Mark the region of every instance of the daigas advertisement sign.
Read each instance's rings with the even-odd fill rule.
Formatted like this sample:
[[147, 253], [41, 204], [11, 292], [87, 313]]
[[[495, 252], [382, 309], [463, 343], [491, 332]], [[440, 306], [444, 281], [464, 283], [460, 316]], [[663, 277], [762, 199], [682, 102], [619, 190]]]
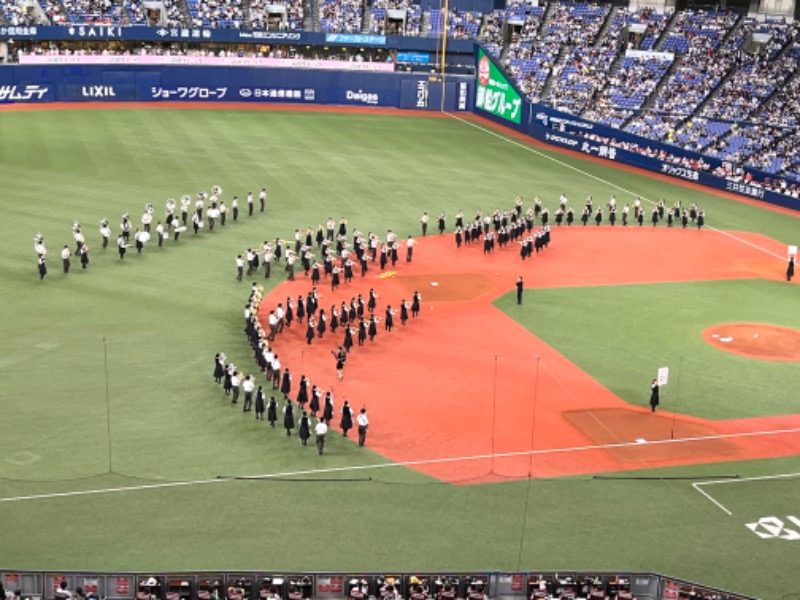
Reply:
[[476, 94], [476, 107], [504, 119], [520, 124], [521, 120], [522, 99], [513, 86], [482, 49], [478, 47], [477, 85]]

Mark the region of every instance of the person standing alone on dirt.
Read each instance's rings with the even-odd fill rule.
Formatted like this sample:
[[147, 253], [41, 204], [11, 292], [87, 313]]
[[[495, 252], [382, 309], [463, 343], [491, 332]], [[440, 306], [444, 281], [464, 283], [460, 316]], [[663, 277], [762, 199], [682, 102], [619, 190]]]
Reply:
[[656, 407], [660, 404], [659, 393], [659, 385], [657, 379], [653, 379], [651, 386], [651, 394], [649, 403], [651, 407], [651, 412], [656, 412]]

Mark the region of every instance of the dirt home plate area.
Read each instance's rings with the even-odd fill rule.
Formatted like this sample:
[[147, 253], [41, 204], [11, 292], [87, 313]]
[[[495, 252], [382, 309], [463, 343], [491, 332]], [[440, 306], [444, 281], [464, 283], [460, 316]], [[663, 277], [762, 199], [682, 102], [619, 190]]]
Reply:
[[[500, 296], [513, 291], [517, 277], [523, 275], [526, 288], [605, 285], [754, 278], [783, 279], [783, 262], [776, 259], [772, 270], [764, 268], [765, 250], [780, 256], [786, 246], [758, 234], [737, 233], [735, 237], [711, 230], [606, 227], [553, 228], [551, 246], [528, 262], [521, 261], [516, 244], [484, 256], [481, 244], [456, 248], [452, 235], [420, 237], [411, 264], [402, 260], [382, 274], [375, 262], [367, 275], [332, 292], [327, 281], [322, 280], [320, 308], [327, 310], [373, 288], [379, 294], [377, 315], [383, 318], [387, 304], [396, 308], [418, 290], [422, 297], [421, 314], [402, 327], [397, 313], [394, 331], [387, 333], [381, 320], [375, 341], [351, 350], [343, 382], [337, 379], [332, 351], [344, 340], [342, 330], [306, 345], [305, 327], [295, 323], [273, 343], [283, 365], [289, 367], [296, 386], [302, 373], [320, 388], [334, 390], [337, 431], [341, 405], [347, 399], [356, 411], [366, 404], [371, 421], [368, 445], [379, 454], [447, 482], [467, 484], [513, 478], [563, 476], [800, 454], [800, 436], [790, 430], [800, 428], [800, 415], [714, 421], [629, 405], [491, 303]], [[798, 332], [757, 325], [742, 324], [701, 332], [709, 343], [760, 358], [798, 360]], [[310, 280], [300, 273], [295, 282], [282, 282], [264, 298], [260, 318], [265, 322], [269, 308], [311, 290]]]

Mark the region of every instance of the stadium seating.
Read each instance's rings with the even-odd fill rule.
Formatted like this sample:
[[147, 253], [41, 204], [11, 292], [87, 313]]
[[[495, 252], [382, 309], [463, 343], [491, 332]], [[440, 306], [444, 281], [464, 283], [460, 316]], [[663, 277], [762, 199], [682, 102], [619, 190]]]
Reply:
[[[420, 35], [422, 24], [422, 10], [419, 4], [414, 4], [409, 0], [375, 0], [370, 7], [370, 18], [369, 29], [370, 33], [383, 35], [388, 34], [414, 36]], [[405, 15], [404, 30], [393, 30], [387, 31], [386, 22], [387, 11], [399, 11]]]
[[322, 0], [320, 3], [320, 19], [322, 31], [326, 32], [345, 33], [358, 33], [362, 31], [363, 13], [363, 5], [361, 0]]

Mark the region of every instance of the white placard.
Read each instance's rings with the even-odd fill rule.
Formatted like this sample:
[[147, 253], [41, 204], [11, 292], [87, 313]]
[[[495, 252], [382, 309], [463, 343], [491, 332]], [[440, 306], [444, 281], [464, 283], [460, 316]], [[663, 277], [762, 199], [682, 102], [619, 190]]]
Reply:
[[790, 257], [793, 256], [797, 256], [798, 249], [798, 245], [792, 245], [788, 246], [788, 254]]
[[659, 386], [667, 385], [668, 381], [669, 373], [669, 367], [660, 367], [658, 371], [657, 381]]

